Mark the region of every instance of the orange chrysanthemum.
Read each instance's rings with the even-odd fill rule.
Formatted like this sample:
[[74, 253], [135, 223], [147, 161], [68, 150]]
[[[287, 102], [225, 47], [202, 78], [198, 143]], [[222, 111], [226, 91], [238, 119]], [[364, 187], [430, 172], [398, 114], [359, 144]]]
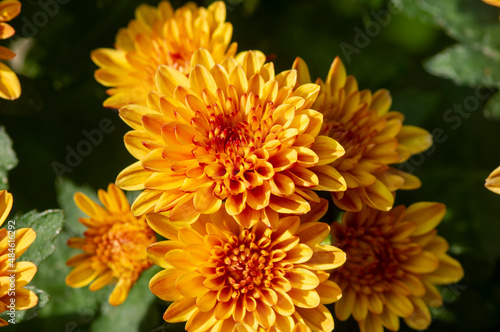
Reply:
[[[412, 155], [426, 150], [432, 143], [432, 136], [426, 130], [413, 126], [402, 125], [404, 117], [400, 112], [389, 111], [391, 104], [391, 96], [387, 90], [379, 90], [373, 94], [368, 90], [359, 91], [356, 79], [352, 76], [346, 76], [346, 70], [338, 56], [333, 62], [325, 82], [320, 79], [315, 82], [321, 86], [321, 90], [313, 108], [321, 112], [324, 117], [323, 127], [320, 133], [331, 137], [338, 141], [345, 149], [345, 154], [331, 163], [341, 174], [346, 179], [347, 191], [332, 193], [333, 201], [340, 209], [348, 211], [359, 211], [364, 204], [376, 209], [387, 211], [393, 206], [394, 198], [392, 192], [398, 189], [415, 189], [421, 185], [420, 181], [414, 176], [389, 166], [391, 164], [404, 162]], [[302, 59], [298, 58], [293, 65], [299, 72], [299, 82], [309, 82], [310, 78], [307, 66]]]
[[137, 215], [153, 212], [167, 212], [172, 222], [193, 222], [201, 215], [217, 212], [224, 202], [225, 210], [245, 227], [252, 227], [259, 219], [274, 228], [278, 220], [278, 213], [303, 214], [310, 209], [309, 201], [319, 202], [319, 197], [311, 190], [345, 191], [345, 181], [335, 168], [329, 165], [345, 152], [333, 138], [318, 135], [322, 124], [322, 115], [311, 108], [319, 90], [316, 84], [304, 84], [294, 89], [296, 82], [296, 70], [291, 70], [275, 75], [272, 63], [264, 64], [265, 56], [257, 51], [240, 54], [236, 59], [230, 58], [217, 65], [208, 51], [200, 49], [193, 56], [193, 68], [188, 78], [182, 73], [166, 66], [160, 66], [157, 75], [157, 92], [150, 93], [147, 107], [131, 105], [120, 108], [120, 117], [135, 130], [125, 134], [125, 144], [130, 153], [139, 160], [121, 172], [116, 183], [125, 190], [144, 190], [133, 204], [132, 210]]
[[152, 266], [152, 262], [148, 258], [146, 248], [156, 241], [156, 236], [146, 222], [144, 217], [135, 218], [130, 211], [130, 206], [123, 192], [116, 185], [110, 184], [107, 191], [99, 190], [98, 195], [100, 200], [106, 209], [94, 202], [82, 193], [76, 193], [74, 197], [77, 206], [91, 218], [80, 218], [79, 221], [89, 229], [84, 234], [86, 238], [69, 238], [68, 246], [86, 251], [73, 257], [67, 261], [67, 266], [75, 266], [66, 278], [67, 285], [77, 288], [85, 286], [92, 282], [89, 288], [93, 291], [98, 290], [108, 284], [116, 282], [115, 287], [109, 298], [109, 303], [116, 306], [124, 302], [131, 288], [144, 270]]
[[232, 24], [225, 22], [226, 10], [224, 2], [220, 1], [213, 3], [206, 9], [202, 7], [198, 8], [194, 3], [189, 3], [174, 12], [169, 2], [161, 1], [157, 8], [144, 4], [139, 6], [136, 11], [136, 19], [131, 21], [127, 28], [121, 29], [116, 38], [115, 49], [104, 48], [93, 51], [91, 55], [93, 61], [101, 68], [96, 71], [95, 76], [96, 80], [103, 85], [112, 88], [107, 91], [111, 96], [104, 103], [105, 107], [119, 108], [128, 104], [135, 104], [146, 105], [148, 91], [155, 90], [155, 75], [159, 65], [165, 65], [180, 71], [184, 74], [189, 74], [191, 67], [191, 57], [195, 50], [201, 47], [207, 49], [218, 63], [228, 56], [234, 56], [237, 46], [235, 42], [229, 46], [232, 34]]
[[426, 329], [432, 320], [428, 306], [442, 306], [442, 298], [436, 286], [455, 282], [463, 278], [463, 270], [459, 262], [452, 258], [446, 253], [449, 247], [445, 239], [437, 235], [435, 228], [442, 220], [446, 209], [442, 203], [420, 202], [406, 208], [401, 205], [385, 213], [365, 206], [359, 213], [346, 212], [340, 223], [332, 223], [332, 242], [347, 253], [347, 262], [342, 268], [332, 273], [331, 279], [338, 283], [343, 292], [343, 297], [335, 306], [335, 312], [338, 319], [345, 320], [351, 315], [358, 321], [361, 332], [383, 332], [383, 327], [396, 332], [399, 328], [399, 317], [403, 317], [409, 327], [419, 330]]
[[485, 187], [495, 193], [500, 194], [500, 166], [499, 166], [490, 174], [486, 180], [485, 185]]
[[329, 274], [325, 270], [336, 269], [346, 261], [344, 252], [330, 245], [320, 245], [329, 234], [328, 224], [315, 221], [328, 209], [325, 200], [312, 213], [302, 216], [302, 220], [297, 216], [288, 216], [281, 219], [276, 230], [272, 231], [268, 226], [260, 222], [249, 228], [244, 228], [222, 209], [211, 215], [204, 215], [188, 228], [181, 228], [178, 232], [161, 214], [150, 214], [147, 219], [151, 227], [170, 240], [156, 243], [148, 248], [151, 259], [164, 269], [150, 280], [150, 290], [165, 301], [173, 301], [162, 317], [169, 322], [186, 322], [186, 331], [282, 331], [331, 331], [334, 325], [333, 317], [324, 305], [338, 300], [341, 296], [340, 288], [328, 278]]
[[[37, 268], [32, 262], [15, 262], [29, 247], [36, 237], [36, 233], [30, 228], [19, 229], [12, 233], [10, 227], [0, 229], [0, 313], [7, 311], [20, 310], [26, 310], [35, 306], [38, 301], [37, 295], [32, 291], [24, 288], [32, 279], [36, 273]], [[11, 209], [13, 202], [12, 195], [3, 189], [0, 193], [0, 226], [4, 223]], [[0, 318], [0, 327], [8, 325], [6, 320]]]
[[[0, 62], [0, 98], [12, 100], [19, 98], [21, 91], [21, 86], [16, 74], [7, 66], [4, 63]], [[9, 38], [16, 32], [9, 24], [5, 23], [16, 17], [21, 12], [21, 3], [14, 0], [5, 0], [0, 2], [0, 40]], [[0, 60], [10, 60], [14, 58], [16, 54], [7, 48], [0, 45]]]

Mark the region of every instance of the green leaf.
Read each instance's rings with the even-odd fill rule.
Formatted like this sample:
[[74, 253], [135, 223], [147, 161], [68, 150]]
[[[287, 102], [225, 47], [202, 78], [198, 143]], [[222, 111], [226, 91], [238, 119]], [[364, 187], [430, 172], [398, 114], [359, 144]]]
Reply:
[[425, 67], [431, 74], [454, 80], [457, 84], [473, 86], [480, 85], [487, 85], [500, 86], [500, 78], [494, 69], [500, 67], [500, 25], [498, 21], [498, 10], [477, 0], [458, 0], [454, 1], [444, 0], [421, 0], [413, 1], [405, 0], [405, 11], [410, 14], [415, 14], [441, 27], [447, 34], [461, 43], [438, 54], [425, 63]]
[[26, 228], [24, 227], [32, 228], [36, 233], [36, 238], [27, 251], [21, 256], [21, 260], [33, 262], [36, 266], [55, 251], [55, 247], [53, 243], [55, 238], [61, 231], [64, 220], [64, 215], [62, 211], [58, 210], [48, 210], [39, 214], [38, 212], [32, 211], [16, 219], [15, 222], [16, 229]]
[[433, 57], [424, 64], [426, 68], [431, 74], [451, 79], [458, 84], [474, 86], [478, 85], [489, 86], [495, 86], [500, 87], [500, 73], [495, 69], [500, 67], [500, 58], [493, 58], [479, 51], [473, 49], [465, 45], [456, 45]]
[[[474, 46], [479, 49], [489, 50], [490, 53], [498, 54], [498, 50], [500, 46], [500, 41], [497, 37], [500, 32], [500, 26], [498, 20], [498, 11], [491, 7], [477, 0], [403, 0], [404, 10], [408, 13], [430, 18], [436, 25], [441, 26], [446, 33], [457, 40]], [[414, 7], [418, 5], [418, 10]]]
[[487, 118], [493, 119], [497, 120], [500, 119], [500, 93], [497, 92], [488, 100], [484, 108], [484, 113]]
[[155, 267], [144, 272], [133, 287], [124, 303], [116, 307], [111, 305], [107, 302], [103, 303], [100, 314], [93, 322], [90, 327], [90, 331], [97, 332], [104, 331], [111, 332], [152, 330], [157, 327], [157, 322], [161, 321], [160, 313], [155, 310], [149, 310], [154, 303], [156, 297], [149, 289], [149, 280], [160, 270]]
[[12, 148], [12, 142], [10, 138], [7, 134], [4, 127], [0, 127], [0, 186], [0, 190], [8, 189], [8, 183], [7, 172], [16, 166], [18, 162], [14, 151]]

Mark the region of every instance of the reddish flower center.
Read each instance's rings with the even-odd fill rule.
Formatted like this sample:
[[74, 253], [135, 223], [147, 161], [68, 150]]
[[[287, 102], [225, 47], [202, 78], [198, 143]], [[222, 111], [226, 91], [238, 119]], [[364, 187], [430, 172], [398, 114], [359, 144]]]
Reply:
[[249, 294], [255, 297], [259, 297], [258, 291], [261, 287], [266, 288], [272, 287], [273, 279], [284, 276], [286, 267], [282, 265], [279, 261], [283, 259], [286, 255], [282, 250], [272, 250], [271, 239], [268, 237], [263, 237], [255, 242], [255, 234], [245, 230], [238, 236], [232, 235], [227, 242], [220, 246], [214, 246], [212, 250], [212, 256], [209, 261], [215, 268], [215, 272], [218, 277], [224, 279], [223, 284], [233, 289], [232, 298], [238, 298], [240, 294]]

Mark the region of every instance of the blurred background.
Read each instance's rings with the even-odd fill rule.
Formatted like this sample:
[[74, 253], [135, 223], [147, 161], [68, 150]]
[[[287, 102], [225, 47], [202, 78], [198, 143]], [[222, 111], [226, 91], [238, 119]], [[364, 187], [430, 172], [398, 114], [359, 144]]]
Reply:
[[[233, 24], [233, 41], [237, 41], [239, 50], [258, 49], [272, 57], [278, 71], [289, 69], [297, 55], [308, 63], [312, 78], [325, 77], [335, 56], [341, 57], [349, 74], [355, 75], [361, 89], [389, 89], [393, 97], [393, 109], [406, 115], [406, 124], [421, 126], [435, 135], [435, 146], [399, 167], [418, 176], [424, 183], [419, 190], [397, 193], [396, 204], [409, 204], [419, 201], [436, 201], [445, 203], [449, 211], [437, 230], [451, 244], [450, 253], [464, 265], [465, 277], [457, 284], [442, 288], [445, 306], [433, 311], [434, 320], [428, 331], [496, 331], [500, 326], [500, 197], [484, 188], [484, 180], [500, 163], [500, 97], [496, 93], [500, 80], [500, 10], [477, 0], [340, 0], [318, 1], [296, 0], [226, 0], [227, 20]], [[96, 66], [90, 61], [90, 51], [102, 47], [113, 47], [116, 32], [133, 18], [135, 9], [141, 2], [157, 6], [157, 0], [23, 0], [21, 14], [11, 22], [17, 34], [6, 44], [18, 54], [11, 66], [20, 74], [23, 96], [15, 102], [0, 100], [0, 123], [12, 140], [19, 164], [8, 173], [9, 190], [14, 196], [14, 213], [60, 208], [66, 209], [68, 234], [79, 230], [75, 223], [78, 213], [72, 205], [72, 192], [85, 189], [90, 194], [114, 181], [119, 172], [134, 161], [123, 145], [123, 134], [129, 130], [114, 111], [102, 108], [106, 90], [92, 78]], [[183, 324], [171, 326], [162, 323], [161, 315], [167, 304], [146, 294], [136, 293], [134, 303], [117, 313], [105, 303], [110, 289], [97, 294], [84, 289], [75, 290], [64, 287], [64, 278], [70, 269], [64, 266], [65, 257], [76, 252], [56, 254], [39, 266], [39, 272], [32, 284], [40, 288], [49, 280], [57, 287], [47, 291], [53, 300], [31, 321], [8, 327], [5, 331], [111, 331], [113, 324], [102, 320], [137, 315], [137, 330], [148, 331], [183, 330]], [[84, 134], [100, 128], [104, 122], [107, 129], [85, 156], [73, 154], [81, 142], [90, 139]], [[357, 325], [352, 320], [345, 322], [336, 321], [335, 331], [357, 331]], [[172, 1], [174, 8], [180, 7], [185, 1]], [[211, 1], [196, 1], [206, 7]], [[402, 322], [401, 331], [410, 331]], [[41, 270], [52, 270], [48, 276]], [[59, 241], [64, 246], [64, 238]]]

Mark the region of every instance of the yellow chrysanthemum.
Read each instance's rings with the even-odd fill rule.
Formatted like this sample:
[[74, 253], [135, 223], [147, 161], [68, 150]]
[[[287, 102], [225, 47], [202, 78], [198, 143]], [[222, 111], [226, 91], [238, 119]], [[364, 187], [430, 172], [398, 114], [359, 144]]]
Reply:
[[[32, 279], [36, 273], [37, 268], [32, 262], [15, 262], [29, 247], [36, 237], [36, 233], [30, 228], [17, 229], [13, 234], [5, 227], [0, 230], [0, 312], [26, 310], [35, 306], [38, 301], [37, 295], [32, 291], [24, 288]], [[6, 219], [11, 209], [13, 202], [12, 195], [3, 189], [0, 193], [0, 227]], [[0, 318], [0, 327], [8, 325], [6, 320]]]
[[500, 166], [499, 166], [490, 174], [486, 180], [485, 185], [485, 187], [495, 193], [500, 194]]
[[[414, 176], [391, 167], [389, 165], [406, 161], [411, 155], [425, 151], [432, 143], [432, 136], [426, 130], [413, 126], [402, 125], [404, 117], [400, 112], [390, 111], [391, 97], [387, 90], [379, 90], [373, 94], [368, 90], [359, 91], [356, 79], [352, 76], [346, 76], [346, 70], [338, 56], [333, 62], [325, 82], [320, 79], [315, 82], [322, 87], [313, 108], [321, 112], [324, 116], [323, 127], [320, 134], [330, 136], [339, 142], [345, 148], [345, 154], [330, 164], [337, 169], [347, 182], [347, 191], [332, 193], [333, 201], [340, 209], [348, 211], [358, 211], [365, 205], [381, 210], [387, 211], [393, 206], [394, 200], [392, 192], [398, 189], [414, 189], [420, 186], [420, 181]], [[298, 58], [293, 65], [299, 72], [299, 83], [310, 82], [308, 69], [304, 61]]]
[[320, 244], [329, 234], [329, 225], [315, 221], [328, 209], [324, 200], [320, 209], [314, 209], [312, 213], [302, 216], [302, 220], [297, 216], [288, 216], [280, 219], [277, 229], [273, 231], [261, 221], [249, 228], [242, 227], [222, 209], [211, 215], [204, 215], [188, 228], [181, 228], [178, 232], [161, 214], [150, 214], [147, 219], [151, 227], [170, 240], [156, 243], [148, 248], [151, 259], [163, 269], [150, 280], [150, 290], [164, 301], [173, 301], [162, 317], [169, 322], [186, 322], [186, 331], [272, 331], [276, 332], [303, 331], [331, 331], [334, 326], [333, 317], [324, 304], [332, 303], [341, 297], [340, 289], [333, 281], [328, 280], [329, 274], [325, 270], [336, 269], [345, 262], [345, 253], [334, 246]]
[[75, 267], [66, 278], [67, 285], [77, 288], [83, 287], [92, 282], [89, 287], [93, 292], [109, 284], [116, 282], [115, 287], [109, 298], [109, 303], [116, 306], [124, 302], [131, 288], [144, 270], [152, 266], [152, 262], [148, 258], [146, 248], [156, 241], [156, 236], [146, 222], [144, 217], [135, 218], [130, 210], [130, 206], [123, 192], [116, 185], [110, 184], [107, 192], [99, 189], [98, 196], [105, 208], [94, 202], [82, 193], [76, 193], [74, 199], [77, 205], [89, 218], [80, 218], [79, 221], [89, 229], [84, 234], [86, 238], [69, 238], [68, 246], [86, 251], [73, 257], [67, 261], [67, 265]]
[[[19, 98], [21, 91], [21, 86], [16, 74], [7, 66], [4, 63], [0, 62], [0, 98], [12, 100]], [[5, 0], [0, 2], [0, 40], [9, 38], [16, 32], [9, 24], [5, 23], [13, 19], [20, 13], [21, 7], [21, 3], [14, 0]], [[15, 57], [16, 54], [7, 48], [0, 45], [0, 60], [9, 60]]]
[[145, 105], [148, 92], [155, 89], [155, 75], [159, 65], [165, 65], [180, 71], [184, 74], [189, 74], [191, 67], [190, 60], [194, 51], [201, 47], [207, 49], [212, 55], [216, 62], [220, 62], [227, 56], [234, 56], [237, 46], [235, 42], [229, 46], [232, 34], [232, 24], [225, 22], [226, 10], [224, 2], [220, 1], [213, 3], [206, 9], [202, 7], [198, 8], [194, 3], [189, 3], [174, 12], [169, 2], [161, 1], [157, 8], [144, 4], [139, 6], [136, 11], [136, 19], [131, 21], [127, 28], [121, 29], [116, 38], [115, 49], [104, 48], [93, 51], [91, 55], [92, 59], [100, 68], [95, 73], [96, 80], [103, 85], [112, 88], [107, 91], [111, 96], [104, 103], [105, 107], [119, 108], [128, 104], [136, 104]]
[[442, 220], [446, 209], [443, 204], [428, 202], [418, 202], [406, 208], [401, 205], [385, 213], [365, 206], [359, 213], [345, 212], [341, 222], [332, 224], [332, 243], [346, 252], [347, 260], [346, 265], [332, 273], [331, 279], [339, 284], [343, 292], [343, 297], [335, 306], [335, 312], [338, 319], [345, 320], [351, 315], [358, 321], [361, 332], [383, 332], [383, 327], [396, 332], [399, 328], [399, 317], [403, 317], [407, 325], [417, 330], [426, 329], [431, 322], [431, 315], [428, 306], [436, 307], [442, 305], [441, 295], [435, 285], [442, 285], [456, 282], [464, 276], [461, 264], [446, 253], [449, 247], [445, 239], [437, 235], [435, 228]]
[[217, 212], [224, 202], [225, 210], [245, 227], [250, 227], [259, 220], [275, 228], [279, 213], [304, 214], [310, 209], [309, 201], [319, 202], [319, 197], [311, 190], [345, 191], [345, 181], [335, 168], [329, 165], [345, 152], [333, 138], [318, 135], [322, 124], [322, 115], [311, 108], [319, 90], [316, 84], [304, 84], [294, 89], [296, 82], [296, 70], [289, 70], [276, 75], [272, 63], [264, 64], [265, 56], [258, 52], [249, 52], [238, 55], [237, 59], [229, 58], [217, 65], [207, 50], [199, 49], [193, 56], [193, 68], [188, 78], [182, 73], [166, 66], [160, 66], [157, 75], [157, 92], [150, 93], [147, 107], [131, 105], [120, 108], [120, 117], [135, 130], [125, 134], [125, 144], [130, 153], [139, 160], [121, 172], [116, 183], [125, 190], [144, 190], [133, 204], [132, 210], [137, 215], [153, 212], [167, 212], [172, 222], [193, 222], [201, 215]]

